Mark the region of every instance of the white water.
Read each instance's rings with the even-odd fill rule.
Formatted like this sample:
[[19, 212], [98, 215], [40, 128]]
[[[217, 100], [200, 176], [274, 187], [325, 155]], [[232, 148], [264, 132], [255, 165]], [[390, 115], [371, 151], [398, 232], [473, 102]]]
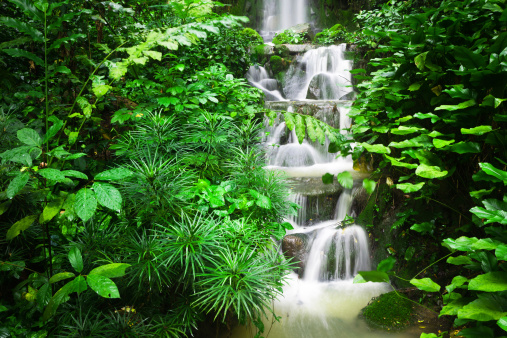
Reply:
[[284, 30], [298, 24], [308, 22], [307, 13], [308, 12], [307, 5], [307, 0], [264, 0], [264, 15], [262, 31], [267, 32], [276, 32]]

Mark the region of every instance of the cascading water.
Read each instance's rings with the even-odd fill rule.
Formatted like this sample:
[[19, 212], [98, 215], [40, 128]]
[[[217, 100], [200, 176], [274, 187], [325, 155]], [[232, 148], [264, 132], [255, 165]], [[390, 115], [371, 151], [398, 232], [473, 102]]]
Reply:
[[308, 13], [307, 0], [264, 0], [263, 15], [263, 23], [260, 34], [264, 37], [272, 37], [274, 32], [282, 31], [295, 25], [308, 22]]
[[[294, 132], [287, 129], [281, 113], [271, 124], [266, 123], [266, 135], [264, 139], [268, 165], [265, 170], [282, 170], [296, 182], [290, 196], [291, 200], [301, 206], [299, 213], [287, 220], [295, 226], [282, 241], [282, 251], [300, 262], [284, 289], [283, 296], [274, 303], [274, 310], [281, 320], [266, 329], [273, 338], [291, 338], [394, 337], [390, 334], [370, 331], [364, 322], [358, 319], [359, 312], [372, 298], [390, 290], [389, 285], [378, 283], [353, 284], [352, 280], [358, 271], [371, 269], [368, 237], [363, 228], [357, 225], [338, 226], [350, 214], [355, 195], [361, 193], [359, 174], [354, 172], [352, 158], [338, 157], [327, 152], [329, 141], [324, 146], [306, 139], [300, 144]], [[250, 68], [247, 77], [251, 84], [263, 90], [267, 99], [266, 106], [274, 110], [305, 112], [305, 108], [312, 107], [312, 116], [342, 130], [350, 127], [350, 119], [347, 115], [354, 94], [350, 87], [352, 63], [344, 58], [345, 45], [315, 48], [294, 60], [285, 76], [286, 81], [282, 91], [275, 80], [269, 79], [268, 72], [262, 67]], [[287, 0], [271, 1], [265, 0], [265, 6], [268, 13], [277, 13], [266, 17], [264, 30], [279, 30], [305, 20], [298, 15], [307, 11], [303, 0]], [[320, 177], [326, 173], [337, 174], [348, 170], [355, 178], [354, 189], [343, 189], [339, 185], [323, 186]], [[253, 331], [238, 327], [231, 335], [238, 338], [253, 337]], [[337, 200], [330, 197], [339, 195]], [[299, 11], [297, 15], [289, 11]], [[395, 334], [399, 338], [405, 335]]]

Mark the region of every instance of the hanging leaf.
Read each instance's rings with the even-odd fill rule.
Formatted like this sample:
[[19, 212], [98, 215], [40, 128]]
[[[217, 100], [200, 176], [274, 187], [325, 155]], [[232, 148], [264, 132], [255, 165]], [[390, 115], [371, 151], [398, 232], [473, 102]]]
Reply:
[[44, 67], [44, 61], [40, 58], [34, 54], [25, 50], [14, 48], [10, 49], [2, 49], [1, 51], [6, 53], [12, 57], [23, 57], [28, 59], [32, 61], [37, 65]]
[[422, 164], [417, 167], [415, 174], [421, 177], [431, 179], [436, 178], [440, 178], [446, 176], [449, 172], [445, 170], [443, 171], [437, 166], [429, 166], [425, 164]]
[[366, 190], [368, 194], [372, 194], [374, 191], [376, 186], [376, 182], [372, 180], [366, 179], [364, 179], [363, 182], [363, 186], [365, 190]]
[[439, 285], [434, 282], [429, 278], [415, 279], [415, 278], [411, 280], [410, 279], [410, 283], [415, 286], [419, 289], [423, 291], [430, 292], [438, 292], [441, 288]]
[[53, 275], [49, 280], [49, 284], [53, 284], [60, 281], [74, 277], [75, 277], [75, 274], [71, 272], [64, 272]]
[[[360, 275], [364, 281], [369, 282], [382, 282], [389, 283], [389, 277], [386, 272], [380, 271], [360, 271], [359, 270], [358, 275]], [[354, 281], [356, 280], [355, 278]]]
[[86, 188], [82, 188], [82, 189], [78, 191], [75, 197], [74, 209], [77, 215], [84, 221], [86, 221], [91, 218], [94, 214], [97, 208], [97, 200], [94, 191], [90, 189]]
[[499, 271], [495, 272], [489, 272], [485, 274], [480, 275], [470, 280], [468, 287], [469, 290], [472, 290], [488, 292], [496, 292], [507, 291], [507, 272]]
[[337, 176], [337, 179], [340, 184], [341, 185], [345, 188], [347, 189], [351, 189], [353, 186], [353, 178], [350, 172], [346, 171], [341, 173], [340, 172]]
[[379, 144], [369, 145], [371, 144], [365, 143], [360, 143], [359, 145], [363, 147], [369, 152], [383, 154], [390, 154], [391, 152], [391, 150], [387, 147], [383, 145]]
[[434, 230], [435, 225], [429, 222], [425, 222], [421, 223], [415, 224], [410, 227], [411, 230], [416, 231], [420, 233], [428, 233]]
[[44, 311], [43, 316], [43, 320], [46, 321], [56, 313], [58, 307], [63, 303], [68, 300], [70, 293], [74, 292], [76, 285], [75, 280], [73, 280], [64, 285], [62, 288], [57, 291], [49, 301]]
[[381, 261], [377, 266], [377, 271], [388, 272], [392, 270], [396, 261], [396, 259], [391, 256]]
[[461, 133], [464, 134], [478, 135], [482, 135], [489, 132], [493, 130], [491, 126], [485, 125], [481, 125], [483, 126], [479, 126], [472, 128], [468, 129], [464, 128], [461, 128]]
[[7, 198], [12, 199], [19, 191], [25, 187], [29, 180], [30, 176], [29, 172], [28, 171], [24, 171], [17, 175], [9, 184], [6, 190], [6, 194]]
[[425, 182], [421, 182], [421, 183], [414, 184], [408, 183], [396, 184], [396, 188], [397, 188], [405, 193], [410, 193], [419, 191], [425, 184]]
[[120, 193], [115, 187], [110, 184], [105, 183], [101, 182], [95, 182], [92, 187], [95, 192], [98, 203], [105, 207], [118, 212], [120, 211], [122, 202], [122, 198]]
[[17, 131], [17, 136], [20, 141], [29, 146], [40, 147], [42, 146], [42, 140], [38, 133], [34, 130], [29, 128], [25, 128]]
[[112, 280], [108, 278], [98, 274], [89, 274], [87, 277], [87, 281], [90, 288], [94, 290], [96, 293], [105, 298], [120, 298], [120, 294], [116, 285]]
[[299, 144], [302, 144], [306, 135], [305, 124], [303, 118], [300, 114], [296, 114], [295, 117], [295, 130], [298, 140]]
[[284, 112], [284, 117], [286, 125], [289, 130], [293, 130], [295, 126], [295, 121], [293, 116], [294, 115], [289, 112]]
[[11, 240], [15, 237], [17, 236], [23, 231], [29, 228], [37, 218], [37, 215], [30, 215], [14, 223], [8, 231], [6, 237], [7, 240]]
[[64, 202], [64, 198], [57, 198], [52, 201], [49, 202], [43, 210], [42, 214], [39, 217], [39, 223], [42, 224], [48, 222], [54, 218], [60, 211], [62, 207]]
[[489, 175], [493, 176], [502, 181], [503, 181], [504, 185], [507, 185], [507, 172], [502, 170], [498, 169], [491, 164], [489, 163], [479, 163], [479, 165], [483, 171]]
[[64, 122], [56, 117], [57, 116], [52, 115], [47, 119], [51, 122], [53, 122], [53, 124], [48, 130], [44, 136], [42, 143], [46, 143], [48, 141], [57, 134], [59, 130], [63, 127], [64, 123]]
[[385, 155], [385, 158], [389, 160], [393, 166], [395, 166], [404, 167], [409, 169], [413, 169], [417, 168], [418, 165], [416, 164], [412, 164], [404, 162], [401, 161], [405, 159], [405, 157], [401, 158], [394, 158], [387, 155]]
[[79, 273], [83, 270], [83, 261], [81, 253], [79, 249], [75, 246], [73, 246], [69, 252], [68, 254], [68, 258], [70, 263], [75, 270]]

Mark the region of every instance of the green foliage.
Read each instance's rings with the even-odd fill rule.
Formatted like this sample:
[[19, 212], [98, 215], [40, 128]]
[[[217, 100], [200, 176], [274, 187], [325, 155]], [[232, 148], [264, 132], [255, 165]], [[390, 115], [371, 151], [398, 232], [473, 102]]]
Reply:
[[254, 45], [261, 45], [264, 43], [263, 39], [259, 34], [258, 32], [253, 29], [249, 28], [244, 28], [241, 32], [241, 34], [246, 36], [249, 41]]
[[362, 311], [362, 315], [368, 324], [374, 327], [385, 329], [385, 330], [402, 329], [410, 325], [413, 321], [412, 315], [413, 311], [413, 304], [408, 300], [400, 296], [395, 292], [389, 292], [372, 299], [367, 307]]
[[313, 41], [316, 44], [329, 45], [338, 44], [346, 40], [347, 33], [346, 29], [340, 24], [336, 24], [330, 28], [324, 30], [316, 34]]
[[288, 29], [276, 34], [272, 41], [272, 43], [276, 45], [281, 44], [303, 44], [310, 41], [307, 40], [307, 39], [305, 34], [303, 33], [296, 32], [290, 29]]

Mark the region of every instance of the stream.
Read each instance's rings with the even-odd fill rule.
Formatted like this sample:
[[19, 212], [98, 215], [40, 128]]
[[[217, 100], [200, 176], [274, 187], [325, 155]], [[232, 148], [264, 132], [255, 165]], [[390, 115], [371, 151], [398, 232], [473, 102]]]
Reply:
[[[277, 338], [304, 338], [389, 337], [393, 338], [418, 337], [412, 333], [394, 333], [370, 330], [364, 321], [358, 318], [360, 311], [372, 298], [391, 290], [389, 285], [382, 283], [353, 284], [352, 280], [359, 270], [372, 270], [367, 232], [360, 225], [336, 226], [347, 216], [356, 216], [359, 211], [353, 208], [354, 200], [366, 194], [362, 186], [362, 179], [366, 176], [355, 171], [351, 157], [344, 158], [327, 152], [329, 141], [322, 145], [306, 138], [300, 145], [294, 132], [287, 129], [281, 112], [272, 125], [266, 124], [264, 144], [267, 154], [268, 170], [283, 170], [292, 182], [291, 200], [301, 206], [297, 216], [287, 219], [295, 229], [288, 232], [281, 245], [282, 251], [300, 263], [290, 277], [281, 297], [272, 305], [279, 320], [265, 320], [264, 337]], [[268, 70], [260, 66], [252, 66], [246, 76], [250, 84], [262, 90], [266, 96], [266, 106], [273, 110], [301, 112], [310, 107], [313, 116], [336, 128], [349, 128], [351, 122], [347, 115], [352, 103], [353, 94], [350, 72], [354, 64], [345, 58], [346, 45], [315, 48], [297, 56], [287, 71], [283, 86], [271, 77]], [[273, 31], [279, 31], [307, 20], [306, 0], [265, 0], [264, 23], [259, 33], [265, 38], [274, 35]], [[354, 176], [354, 188], [345, 190], [338, 183], [327, 185], [322, 184], [321, 176], [327, 173], [336, 174], [349, 171]], [[237, 326], [228, 337], [239, 338], [253, 337], [256, 331], [253, 327]]]

